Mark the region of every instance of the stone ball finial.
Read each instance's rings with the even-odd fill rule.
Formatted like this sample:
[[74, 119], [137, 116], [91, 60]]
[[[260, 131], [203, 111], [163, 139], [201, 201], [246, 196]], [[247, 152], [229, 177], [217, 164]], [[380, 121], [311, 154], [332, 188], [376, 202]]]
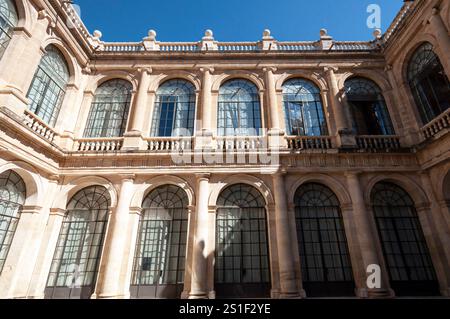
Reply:
[[148, 37], [153, 40], [156, 39], [157, 33], [155, 30], [152, 29], [148, 31]]
[[100, 40], [102, 36], [102, 32], [98, 30], [95, 30], [93, 33], [93, 35], [94, 39], [99, 40]]
[[376, 39], [380, 39], [382, 37], [382, 33], [381, 29], [376, 29], [373, 31], [373, 35]]
[[209, 37], [209, 38], [213, 37], [213, 31], [209, 29], [208, 28], [205, 32], [205, 37]]
[[320, 36], [323, 37], [328, 35], [328, 33], [327, 29], [323, 28], [320, 30]]
[[270, 37], [271, 36], [271, 32], [270, 29], [265, 29], [263, 32], [263, 37]]

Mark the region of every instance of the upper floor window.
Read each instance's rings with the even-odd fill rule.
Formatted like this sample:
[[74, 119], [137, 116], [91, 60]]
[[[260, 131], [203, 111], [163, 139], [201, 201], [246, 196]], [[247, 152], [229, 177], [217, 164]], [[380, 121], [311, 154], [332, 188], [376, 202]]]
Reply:
[[218, 115], [218, 136], [253, 136], [260, 135], [261, 127], [261, 118], [260, 101], [257, 87], [249, 81], [240, 79], [238, 80], [231, 80], [222, 85], [219, 92]]
[[0, 58], [2, 57], [12, 36], [13, 29], [17, 26], [18, 21], [18, 17], [15, 5], [12, 0], [0, 0]]
[[433, 50], [432, 44], [427, 42], [421, 45], [414, 53], [408, 65], [408, 81], [420, 114], [423, 124], [427, 124], [450, 107], [450, 82], [438, 57]]
[[350, 106], [355, 133], [359, 135], [395, 135], [394, 130], [383, 95], [379, 86], [372, 81], [371, 80], [359, 77], [355, 77], [348, 79], [345, 83], [345, 89], [347, 100]]
[[193, 136], [195, 113], [195, 102], [196, 98], [194, 85], [187, 81], [177, 79], [165, 82], [157, 91], [157, 97], [153, 117], [152, 131], [151, 135], [154, 136], [166, 137], [171, 136]]
[[29, 107], [31, 111], [41, 118], [45, 122], [50, 125], [55, 125], [65, 93], [66, 86], [69, 80], [69, 71], [65, 60], [61, 52], [55, 47], [51, 45], [46, 48], [46, 53], [42, 58], [34, 77], [27, 96], [30, 99], [31, 103]]
[[319, 88], [313, 82], [303, 79], [291, 79], [284, 83], [283, 88], [283, 97], [286, 126], [287, 135], [310, 136], [317, 136], [328, 135], [328, 131], [323, 109]]
[[92, 103], [84, 136], [89, 138], [94, 137], [119, 137], [123, 135], [125, 131], [129, 112], [133, 87], [131, 83], [125, 80], [117, 79], [105, 82], [96, 89], [94, 101]]

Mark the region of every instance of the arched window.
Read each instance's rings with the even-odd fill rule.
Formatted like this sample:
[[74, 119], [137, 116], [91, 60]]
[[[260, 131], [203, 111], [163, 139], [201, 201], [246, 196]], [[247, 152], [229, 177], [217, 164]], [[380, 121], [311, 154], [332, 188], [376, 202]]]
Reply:
[[333, 192], [326, 186], [314, 183], [309, 183], [301, 186], [297, 191], [294, 198], [298, 245], [301, 263], [302, 277], [307, 296], [347, 296], [354, 295], [354, 284], [352, 270], [339, 200]]
[[164, 185], [150, 192], [143, 202], [143, 213], [140, 220], [139, 237], [137, 242], [131, 290], [132, 298], [180, 298], [184, 283], [188, 218], [188, 197], [184, 190], [174, 185]]
[[371, 195], [371, 202], [389, 274], [391, 286], [397, 295], [429, 295], [439, 294], [439, 290], [432, 262], [415, 207], [414, 202], [405, 190], [394, 184], [387, 182], [380, 182], [374, 186]]
[[379, 86], [372, 81], [361, 77], [354, 77], [345, 81], [345, 89], [347, 100], [350, 106], [351, 110], [354, 129], [356, 134], [361, 135], [395, 135], [394, 130], [383, 95]]
[[252, 82], [245, 80], [240, 79], [228, 81], [221, 86], [219, 94], [218, 113], [218, 136], [255, 136], [260, 135], [261, 127], [261, 118], [260, 101], [257, 87]]
[[55, 47], [51, 45], [46, 48], [46, 53], [42, 58], [34, 77], [27, 96], [32, 101], [29, 107], [32, 112], [38, 116], [45, 122], [50, 125], [54, 125], [59, 114], [60, 108], [64, 98], [66, 88], [69, 78], [69, 72], [65, 59], [60, 51]]
[[270, 293], [270, 273], [268, 251], [267, 228], [265, 201], [259, 191], [250, 185], [242, 184], [236, 184], [227, 188], [221, 193], [217, 203], [218, 209], [216, 220], [215, 280], [215, 288], [218, 297], [268, 297]]
[[130, 106], [132, 92], [133, 88], [131, 83], [125, 80], [117, 79], [105, 82], [96, 89], [94, 101], [92, 103], [84, 136], [89, 138], [100, 137], [119, 137], [123, 135], [126, 129], [127, 122]]
[[19, 219], [23, 204], [25, 203], [26, 197], [26, 190], [24, 182], [18, 174], [10, 170], [0, 174], [0, 274], [2, 270], [8, 254], [9, 250]]
[[67, 206], [67, 212], [62, 224], [47, 283], [47, 288], [45, 294], [46, 298], [65, 299], [89, 299], [94, 291], [105, 234], [106, 226], [111, 203], [110, 197], [106, 188], [102, 186], [92, 186], [79, 191], [69, 202]]
[[158, 90], [153, 117], [152, 132], [152, 136], [166, 137], [169, 136], [192, 136], [194, 130], [195, 108], [195, 102], [196, 98], [194, 85], [187, 81], [178, 79], [165, 82]]
[[411, 89], [421, 117], [424, 125], [428, 123], [438, 116], [450, 107], [450, 82], [440, 61], [434, 50], [433, 45], [429, 42], [423, 44], [416, 50], [411, 59], [408, 66], [408, 81]]
[[17, 11], [13, 0], [0, 0], [0, 58], [2, 57], [7, 47], [12, 36], [13, 31], [14, 27], [16, 27], [18, 22], [18, 18]]
[[328, 135], [328, 131], [323, 109], [319, 88], [313, 82], [303, 79], [292, 79], [285, 82], [283, 86], [283, 97], [286, 126], [287, 133], [290, 135], [307, 136], [319, 136]]

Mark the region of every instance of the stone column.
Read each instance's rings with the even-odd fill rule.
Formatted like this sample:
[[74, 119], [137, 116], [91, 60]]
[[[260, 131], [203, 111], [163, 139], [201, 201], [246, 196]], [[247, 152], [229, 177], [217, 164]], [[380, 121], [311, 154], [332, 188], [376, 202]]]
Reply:
[[76, 123], [76, 118], [77, 118], [74, 114], [78, 115], [79, 101], [79, 89], [76, 85], [70, 84], [66, 86], [64, 98], [64, 102], [59, 113], [57, 122], [55, 126], [55, 130], [62, 133], [60, 135], [55, 137], [55, 143], [64, 150], [71, 151], [73, 147], [74, 135], [74, 131]]
[[450, 40], [449, 33], [441, 16], [439, 8], [433, 8], [432, 15], [429, 20], [430, 25], [430, 29], [434, 36], [436, 37], [438, 46], [442, 55], [440, 58], [449, 79], [450, 77]]
[[33, 238], [38, 227], [39, 227], [42, 207], [36, 206], [24, 206], [21, 211], [20, 216], [14, 236], [10, 246], [8, 254], [0, 278], [0, 298], [22, 298], [26, 297], [29, 283], [34, 262], [32, 256], [34, 252], [29, 250], [33, 247]]
[[203, 75], [202, 81], [201, 100], [201, 124], [197, 133], [196, 143], [196, 149], [212, 149], [212, 131], [211, 127], [212, 107], [213, 107], [211, 102], [212, 98], [211, 92], [212, 88], [212, 74], [215, 70], [213, 68], [205, 67], [206, 68], [199, 68]]
[[191, 291], [189, 297], [191, 299], [208, 299], [207, 279], [208, 277], [207, 270], [207, 249], [206, 245], [208, 241], [209, 215], [208, 207], [209, 189], [209, 184], [210, 174], [197, 174], [197, 199], [196, 222], [193, 253]]
[[50, 213], [45, 230], [43, 235], [41, 247], [39, 251], [39, 255], [33, 275], [33, 279], [30, 288], [29, 297], [35, 299], [43, 299], [47, 282], [48, 276], [51, 266], [57, 243], [63, 222], [66, 215], [66, 210], [59, 208], [51, 208]]
[[299, 297], [300, 295], [299, 290], [296, 284], [295, 267], [295, 262], [291, 247], [291, 241], [286, 193], [285, 188], [285, 180], [284, 176], [285, 172], [274, 174], [273, 177], [273, 181], [275, 205], [276, 232], [279, 263], [280, 289], [281, 287], [280, 296], [282, 298], [286, 298]]
[[30, 84], [34, 76], [36, 70], [44, 53], [42, 43], [46, 37], [48, 28], [54, 23], [45, 10], [40, 10], [38, 16], [38, 18], [34, 25], [30, 35], [22, 35], [19, 39], [12, 41], [10, 51], [5, 57], [8, 60], [2, 61], [2, 68], [0, 71], [0, 78], [4, 84], [0, 88], [0, 103], [6, 105], [18, 113], [22, 113], [27, 106], [28, 102], [26, 95]]
[[146, 116], [147, 112], [145, 112], [148, 105], [148, 91], [150, 83], [150, 79], [152, 71], [152, 69], [145, 68], [139, 70], [140, 74], [140, 80], [137, 94], [134, 102], [134, 106], [131, 111], [129, 129], [124, 135], [125, 136], [123, 148], [125, 150], [146, 150], [147, 146], [143, 138], [144, 121]]
[[126, 294], [124, 285], [126, 278], [122, 271], [122, 265], [125, 249], [127, 237], [127, 227], [129, 219], [130, 206], [131, 198], [133, 194], [134, 182], [134, 175], [124, 175], [122, 178], [122, 183], [117, 206], [112, 212], [110, 219], [106, 236], [105, 245], [102, 258], [102, 269], [97, 296], [99, 299], [108, 298], [129, 298]]
[[[351, 196], [353, 204], [353, 214], [355, 226], [357, 231], [357, 235], [362, 262], [365, 273], [369, 265], [377, 265], [381, 267], [381, 288], [369, 289], [366, 284], [362, 287], [357, 287], [360, 297], [385, 297], [390, 295], [387, 271], [383, 266], [384, 265], [381, 261], [382, 254], [376, 244], [377, 242], [377, 238], [374, 234], [373, 225], [366, 207], [358, 173], [351, 172], [347, 174], [348, 190]], [[366, 283], [365, 279], [363, 282]]]
[[86, 127], [88, 118], [92, 104], [93, 101], [95, 96], [95, 93], [91, 91], [86, 91], [85, 90], [84, 95], [78, 116], [77, 123], [75, 128], [74, 133], [75, 138], [82, 138], [84, 135], [84, 131]]
[[135, 254], [137, 241], [140, 235], [139, 232], [140, 219], [143, 212], [142, 207], [131, 207], [129, 214], [129, 221], [127, 225], [127, 237], [125, 242], [125, 246], [123, 258], [123, 272], [125, 277], [123, 286], [125, 293], [125, 298], [130, 294], [129, 290], [132, 282], [132, 278]]
[[335, 135], [337, 136], [337, 143], [339, 147], [344, 148], [352, 148], [356, 146], [355, 138], [352, 134], [350, 127], [349, 122], [346, 115], [345, 106], [340, 95], [340, 91], [336, 77], [335, 72], [338, 69], [331, 67], [325, 67], [324, 69], [327, 75], [328, 84], [330, 89], [329, 91], [332, 110], [335, 119], [336, 129]]
[[419, 215], [421, 220], [426, 222], [427, 225], [422, 225], [423, 231], [428, 243], [430, 253], [434, 261], [435, 268], [442, 292], [448, 295], [450, 292], [450, 272], [448, 271], [450, 268], [450, 230], [446, 219], [445, 212], [441, 208], [437, 198], [435, 195], [431, 179], [428, 173], [424, 171], [420, 175], [424, 191], [425, 191], [430, 202], [430, 207], [427, 206], [417, 207], [417, 212]]
[[137, 132], [142, 135], [144, 120], [144, 115], [147, 108], [148, 94], [152, 70], [151, 68], [145, 68], [139, 70], [140, 74], [140, 80], [138, 90], [130, 123], [130, 127], [129, 131], [133, 132]]
[[266, 94], [267, 98], [270, 117], [270, 121], [268, 134], [269, 138], [269, 147], [272, 149], [279, 149], [284, 146], [284, 133], [281, 129], [280, 117], [280, 113], [278, 107], [278, 103], [274, 73], [277, 69], [273, 67], [267, 67], [263, 69], [265, 76], [265, 84], [267, 89]]

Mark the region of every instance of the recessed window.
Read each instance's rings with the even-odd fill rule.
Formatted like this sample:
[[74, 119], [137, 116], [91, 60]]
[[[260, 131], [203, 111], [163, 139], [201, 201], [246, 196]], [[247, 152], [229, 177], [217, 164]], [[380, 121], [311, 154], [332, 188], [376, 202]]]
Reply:
[[425, 125], [444, 112], [450, 107], [450, 82], [446, 73], [438, 57], [434, 51], [432, 44], [427, 42], [421, 45], [414, 53], [408, 65], [408, 81], [411, 89], [423, 123]]
[[349, 79], [345, 83], [345, 89], [347, 100], [351, 109], [353, 128], [356, 135], [395, 135], [394, 130], [388, 110], [380, 87], [371, 80], [359, 77], [354, 77]]
[[29, 106], [30, 110], [39, 117], [46, 123], [52, 126], [55, 125], [65, 94], [66, 87], [69, 80], [69, 72], [65, 59], [60, 51], [55, 47], [51, 45], [46, 48], [46, 53], [42, 58], [34, 77], [27, 96], [31, 102]]
[[105, 236], [106, 228], [111, 202], [109, 194], [106, 188], [102, 186], [93, 186], [84, 189], [77, 193], [69, 202], [67, 206], [67, 212], [62, 224], [47, 283], [46, 298], [64, 299], [75, 298], [89, 299], [94, 292], [102, 249]]
[[2, 57], [12, 37], [14, 27], [16, 27], [18, 22], [18, 18], [17, 11], [13, 0], [0, 0], [0, 58]]
[[261, 132], [261, 118], [260, 101], [257, 87], [249, 81], [240, 79], [238, 80], [231, 80], [225, 83], [221, 86], [219, 94], [218, 113], [218, 136], [258, 136]]
[[315, 84], [310, 81], [302, 79], [291, 79], [284, 83], [283, 88], [283, 100], [287, 135], [302, 136], [321, 136], [328, 135], [328, 131], [323, 109], [319, 88]]
[[95, 93], [95, 97], [93, 103], [92, 103], [84, 136], [89, 138], [100, 137], [119, 137], [123, 135], [126, 129], [127, 122], [130, 106], [132, 91], [132, 84], [127, 81], [119, 79], [115, 79], [106, 82], [99, 86]]
[[157, 98], [153, 115], [152, 133], [151, 135], [156, 137], [185, 136], [193, 136], [195, 113], [195, 103], [196, 97], [195, 92], [195, 88], [190, 82], [183, 80], [171, 80], [165, 83], [157, 90]]
[[10, 170], [0, 174], [0, 273], [1, 273], [9, 251], [19, 220], [21, 211], [26, 198], [26, 191], [24, 182], [18, 174]]

